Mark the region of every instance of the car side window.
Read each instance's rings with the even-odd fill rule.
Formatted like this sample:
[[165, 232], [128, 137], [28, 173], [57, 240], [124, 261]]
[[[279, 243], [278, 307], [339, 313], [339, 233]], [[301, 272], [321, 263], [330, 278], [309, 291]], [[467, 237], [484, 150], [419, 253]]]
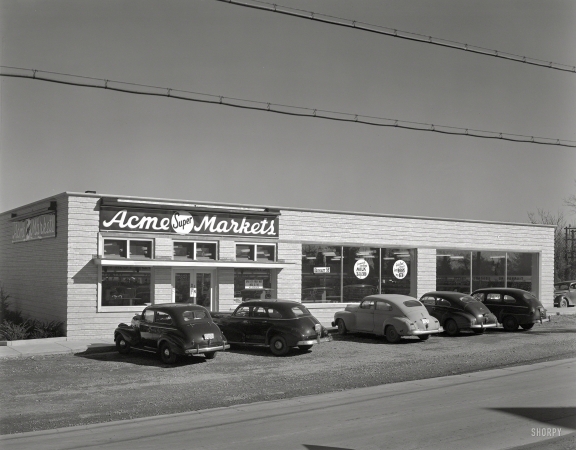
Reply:
[[249, 315], [250, 308], [248, 306], [244, 306], [239, 308], [238, 308], [234, 314], [234, 316], [241, 317], [248, 317]]
[[172, 319], [169, 314], [163, 312], [157, 311], [155, 319], [155, 323], [169, 325], [173, 325]]
[[145, 322], [149, 323], [153, 323], [154, 321], [155, 313], [154, 315], [154, 310], [146, 310], [144, 313], [143, 318]]
[[377, 310], [390, 311], [392, 310], [392, 306], [391, 305], [387, 303], [382, 301], [378, 301], [377, 303], [376, 301], [376, 308]]
[[259, 306], [253, 309], [253, 317], [258, 318], [268, 318], [268, 314], [266, 309], [263, 307]]
[[426, 297], [422, 297], [420, 301], [424, 304], [427, 305], [435, 305], [435, 298], [431, 296], [424, 296]]
[[576, 290], [576, 283], [572, 283], [570, 286], [570, 290]]
[[374, 303], [372, 300], [366, 300], [362, 302], [360, 306], [361, 309], [368, 309], [372, 308], [372, 307]]
[[445, 307], [450, 307], [451, 305], [451, 304], [448, 300], [441, 298], [437, 298], [436, 301], [436, 306]]
[[504, 297], [503, 299], [504, 303], [512, 304], [510, 303], [516, 303], [516, 299], [513, 297], [509, 295], [504, 295]]
[[501, 303], [502, 301], [501, 294], [497, 293], [488, 293], [485, 300], [491, 303]]
[[271, 318], [279, 319], [283, 317], [282, 316], [281, 313], [277, 310], [273, 308], [268, 308], [268, 316]]

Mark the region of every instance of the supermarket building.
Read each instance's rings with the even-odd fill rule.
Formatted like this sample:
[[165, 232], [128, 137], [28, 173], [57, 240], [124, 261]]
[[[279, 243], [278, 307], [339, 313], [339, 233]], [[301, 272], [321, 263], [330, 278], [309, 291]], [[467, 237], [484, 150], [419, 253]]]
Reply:
[[12, 301], [11, 306], [29, 317], [46, 322], [62, 321], [69, 339], [110, 338], [118, 322], [127, 322], [148, 304], [171, 302], [194, 302], [215, 311], [230, 311], [246, 298], [279, 298], [302, 302], [326, 325], [333, 319], [333, 313], [371, 293], [398, 293], [419, 297], [432, 290], [454, 290], [466, 293], [481, 287], [492, 286], [518, 287], [535, 293], [546, 307], [552, 307], [554, 271], [554, 230], [552, 226], [287, 208], [281, 208], [99, 194], [90, 191], [83, 193], [66, 192], [0, 214], [0, 282]]

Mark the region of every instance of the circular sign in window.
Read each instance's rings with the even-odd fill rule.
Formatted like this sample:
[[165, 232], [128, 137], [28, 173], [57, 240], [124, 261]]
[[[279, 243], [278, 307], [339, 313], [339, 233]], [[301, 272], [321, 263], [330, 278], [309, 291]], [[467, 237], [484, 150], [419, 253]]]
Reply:
[[171, 222], [172, 227], [176, 233], [183, 235], [189, 234], [192, 230], [194, 226], [194, 219], [191, 214], [185, 211], [174, 212]]
[[354, 268], [354, 272], [355, 276], [359, 279], [364, 279], [368, 277], [369, 271], [369, 265], [366, 260], [362, 259], [360, 259], [355, 263]]
[[399, 260], [394, 263], [393, 268], [393, 273], [396, 278], [401, 279], [405, 278], [408, 272], [408, 266], [405, 261], [401, 260]]

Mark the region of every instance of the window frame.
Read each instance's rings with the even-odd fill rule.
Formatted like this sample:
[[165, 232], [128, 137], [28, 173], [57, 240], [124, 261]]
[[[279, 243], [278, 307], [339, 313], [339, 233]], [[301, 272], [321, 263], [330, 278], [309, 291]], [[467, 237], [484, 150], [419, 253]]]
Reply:
[[[154, 259], [155, 251], [155, 240], [152, 238], [119, 237], [109, 236], [102, 236], [101, 241], [100, 256], [107, 259], [124, 260], [138, 260], [145, 261]], [[126, 253], [127, 253], [125, 257], [113, 255], [105, 255], [105, 247], [106, 241], [121, 241], [126, 242]], [[150, 243], [150, 257], [145, 257], [139, 256], [135, 258], [131, 256], [131, 241], [148, 242]]]
[[[277, 262], [278, 255], [276, 243], [249, 242], [248, 242], [235, 242], [235, 261], [245, 261], [244, 259], [238, 259], [238, 246], [242, 246], [251, 247], [251, 252], [253, 257], [246, 259], [246, 261], [255, 262], [265, 263], [267, 262], [272, 263]], [[274, 254], [272, 260], [268, 259], [258, 259], [258, 253], [259, 247], [265, 247], [272, 248]]]
[[[176, 261], [219, 261], [219, 241], [205, 241], [174, 239], [172, 242], [172, 259]], [[193, 258], [184, 257], [174, 255], [175, 243], [189, 244], [193, 244]], [[215, 246], [213, 259], [198, 259], [197, 255], [198, 249], [198, 244], [211, 244]]]

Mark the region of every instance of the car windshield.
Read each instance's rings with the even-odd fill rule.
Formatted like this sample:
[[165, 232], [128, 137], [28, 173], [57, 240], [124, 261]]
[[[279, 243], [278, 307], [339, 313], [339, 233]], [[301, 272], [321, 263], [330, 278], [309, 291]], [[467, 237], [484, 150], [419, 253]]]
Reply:
[[207, 315], [205, 311], [197, 310], [186, 310], [182, 312], [182, 317], [183, 321], [187, 323], [207, 318]]
[[413, 307], [424, 306], [417, 300], [407, 300], [409, 301], [404, 301], [403, 304], [407, 307]]
[[478, 300], [473, 298], [469, 296], [464, 296], [466, 297], [461, 297], [459, 300], [463, 303], [474, 303], [478, 302]]
[[293, 313], [296, 317], [303, 316], [308, 316], [312, 314], [305, 308], [306, 307], [300, 305], [296, 305], [297, 306], [293, 306], [291, 309]]
[[525, 299], [532, 300], [537, 300], [537, 299], [533, 294], [529, 293], [524, 293], [523, 296]]
[[567, 283], [558, 283], [560, 284], [556, 284], [555, 287], [556, 290], [568, 290], [569, 288], [569, 284]]

